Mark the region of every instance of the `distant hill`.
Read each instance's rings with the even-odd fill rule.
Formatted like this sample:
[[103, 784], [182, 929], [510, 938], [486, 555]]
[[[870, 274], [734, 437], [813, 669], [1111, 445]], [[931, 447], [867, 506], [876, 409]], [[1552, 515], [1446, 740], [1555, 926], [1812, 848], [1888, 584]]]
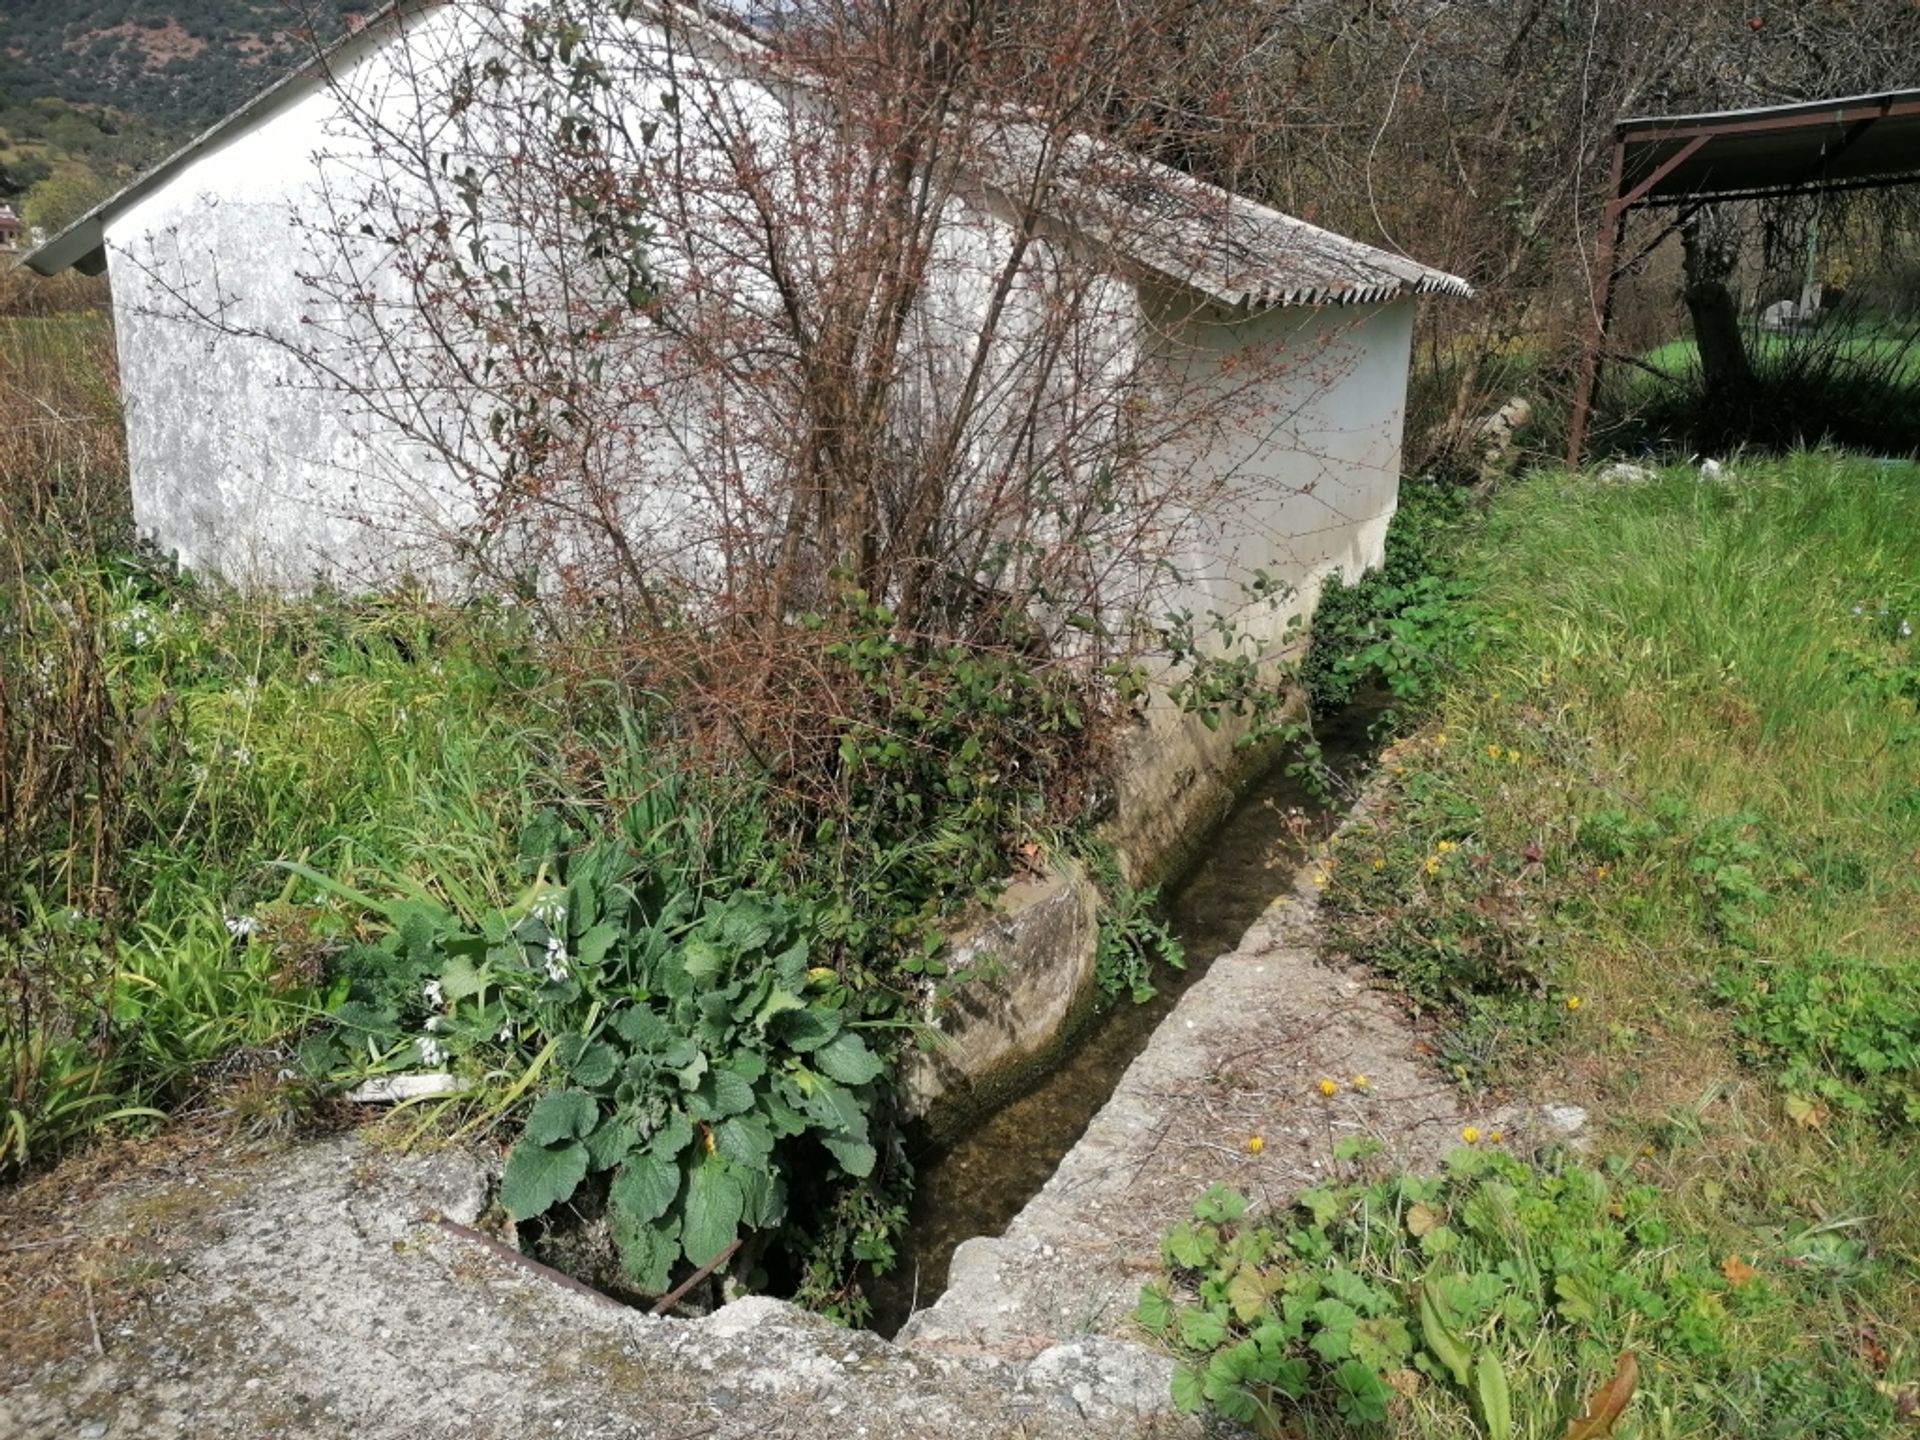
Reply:
[[18, 197], [54, 178], [70, 189], [101, 191], [112, 188], [231, 110], [309, 52], [314, 38], [336, 34], [347, 16], [377, 8], [381, 0], [0, 0], [0, 199]]
[[377, 8], [381, 0], [0, 0], [0, 96], [13, 103], [49, 97], [73, 104], [114, 107], [160, 128], [183, 134], [211, 124], [305, 51], [312, 35], [337, 32], [344, 16]]

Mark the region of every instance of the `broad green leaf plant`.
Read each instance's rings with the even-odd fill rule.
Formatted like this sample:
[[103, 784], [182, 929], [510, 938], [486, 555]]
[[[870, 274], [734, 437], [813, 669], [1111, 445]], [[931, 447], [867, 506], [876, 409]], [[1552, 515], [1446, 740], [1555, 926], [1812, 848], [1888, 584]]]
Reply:
[[545, 868], [517, 903], [471, 924], [445, 907], [417, 898], [384, 907], [393, 929], [384, 941], [345, 958], [349, 994], [334, 1012], [335, 1028], [309, 1043], [312, 1068], [479, 1069], [517, 1055], [551, 1087], [532, 1107], [505, 1167], [500, 1202], [515, 1220], [534, 1219], [567, 1204], [592, 1176], [606, 1174], [612, 1233], [629, 1280], [642, 1293], [663, 1293], [678, 1270], [706, 1265], [749, 1232], [778, 1228], [787, 1215], [788, 1176], [795, 1166], [856, 1181], [872, 1176], [878, 1157], [871, 1125], [884, 1066], [845, 1008], [834, 971], [809, 965], [809, 916], [800, 904], [744, 889], [705, 898], [660, 883], [626, 845], [605, 839]]

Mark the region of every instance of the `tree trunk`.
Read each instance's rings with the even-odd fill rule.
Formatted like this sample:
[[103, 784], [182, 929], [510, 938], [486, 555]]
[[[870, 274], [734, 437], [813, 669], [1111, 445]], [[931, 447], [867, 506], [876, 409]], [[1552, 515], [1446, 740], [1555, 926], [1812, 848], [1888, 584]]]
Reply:
[[1709, 209], [1682, 227], [1685, 284], [1684, 297], [1693, 324], [1706, 396], [1710, 402], [1736, 399], [1750, 393], [1753, 377], [1734, 299], [1727, 283], [1737, 263], [1738, 241], [1732, 229]]

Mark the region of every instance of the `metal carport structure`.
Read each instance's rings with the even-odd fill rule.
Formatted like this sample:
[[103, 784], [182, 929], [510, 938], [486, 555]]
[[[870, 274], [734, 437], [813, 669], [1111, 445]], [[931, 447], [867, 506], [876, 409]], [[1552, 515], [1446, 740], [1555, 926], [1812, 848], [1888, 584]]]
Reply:
[[1568, 462], [1577, 466], [1583, 454], [1629, 213], [1639, 208], [1698, 207], [1710, 203], [1920, 183], [1920, 88], [1875, 94], [1711, 113], [1628, 118], [1618, 121], [1596, 251], [1593, 321], [1577, 377], [1568, 445]]

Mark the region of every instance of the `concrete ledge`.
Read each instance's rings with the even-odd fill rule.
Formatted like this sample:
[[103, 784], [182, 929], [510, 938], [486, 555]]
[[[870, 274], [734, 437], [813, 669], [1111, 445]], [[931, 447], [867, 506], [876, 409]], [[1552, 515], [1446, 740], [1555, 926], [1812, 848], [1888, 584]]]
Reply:
[[1008, 885], [994, 910], [974, 917], [950, 939], [949, 966], [980, 969], [982, 976], [964, 984], [933, 1020], [938, 1027], [935, 1048], [907, 1055], [898, 1076], [908, 1113], [925, 1122], [937, 1140], [953, 1136], [978, 1116], [1020, 1090], [1027, 1079], [1057, 1060], [1095, 1011], [1100, 898], [1096, 885], [1077, 862], [1061, 861], [1052, 873]]

